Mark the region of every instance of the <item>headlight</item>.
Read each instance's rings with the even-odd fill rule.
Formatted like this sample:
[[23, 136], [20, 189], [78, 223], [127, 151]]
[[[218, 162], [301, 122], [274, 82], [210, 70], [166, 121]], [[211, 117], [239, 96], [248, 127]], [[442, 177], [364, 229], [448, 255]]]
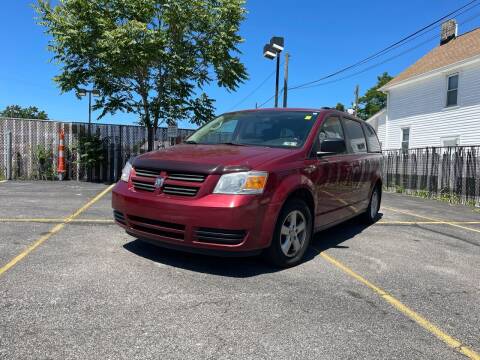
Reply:
[[133, 168], [130, 162], [127, 162], [122, 170], [122, 172], [120, 180], [126, 182], [128, 182], [130, 177], [130, 174]]
[[261, 194], [265, 187], [267, 181], [268, 173], [259, 171], [252, 171], [250, 172], [240, 172], [222, 175], [219, 180], [213, 192], [219, 194]]

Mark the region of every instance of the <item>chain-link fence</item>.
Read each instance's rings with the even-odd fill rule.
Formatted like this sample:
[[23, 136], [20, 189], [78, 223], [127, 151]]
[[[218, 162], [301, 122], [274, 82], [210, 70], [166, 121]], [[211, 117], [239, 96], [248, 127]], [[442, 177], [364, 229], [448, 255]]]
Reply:
[[[119, 178], [122, 167], [130, 157], [146, 151], [147, 145], [146, 128], [139, 126], [125, 125], [91, 124], [90, 133], [98, 136], [102, 141], [102, 161], [98, 162], [93, 168], [88, 169], [80, 162], [79, 138], [88, 134], [88, 123], [74, 123], [45, 120], [36, 120], [5, 118], [0, 118], [0, 178], [6, 177], [8, 162], [7, 153], [10, 157], [12, 179], [52, 179], [56, 176], [56, 172], [59, 138], [60, 130], [64, 131], [66, 178], [76, 180], [86, 180], [104, 182], [113, 182]], [[155, 137], [155, 149], [162, 148], [176, 144], [192, 134], [194, 130], [186, 129], [158, 128]], [[8, 148], [8, 136], [11, 132], [11, 147]]]
[[411, 149], [407, 151], [401, 150], [392, 150], [384, 151], [384, 185], [388, 190], [407, 193], [425, 197], [439, 198], [448, 201], [480, 206], [480, 146], [435, 147]]

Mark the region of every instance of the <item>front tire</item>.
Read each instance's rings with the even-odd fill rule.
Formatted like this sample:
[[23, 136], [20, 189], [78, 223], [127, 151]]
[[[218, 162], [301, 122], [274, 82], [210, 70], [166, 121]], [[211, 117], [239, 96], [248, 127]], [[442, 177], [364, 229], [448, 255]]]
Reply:
[[270, 247], [267, 249], [265, 254], [269, 262], [275, 266], [283, 268], [294, 266], [301, 262], [306, 251], [310, 243], [312, 235], [312, 215], [306, 203], [299, 199], [295, 198], [287, 201], [282, 210], [277, 221]]
[[378, 185], [376, 185], [372, 192], [370, 199], [369, 204], [364, 214], [363, 215], [363, 219], [364, 223], [369, 224], [369, 225], [374, 223], [378, 218], [378, 213], [380, 208], [381, 202], [381, 187]]

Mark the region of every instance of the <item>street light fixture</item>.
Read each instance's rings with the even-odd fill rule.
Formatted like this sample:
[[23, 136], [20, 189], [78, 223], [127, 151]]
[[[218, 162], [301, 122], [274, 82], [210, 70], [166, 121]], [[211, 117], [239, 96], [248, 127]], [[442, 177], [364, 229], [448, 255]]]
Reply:
[[[270, 43], [265, 45], [264, 48], [263, 54], [267, 59], [272, 60], [276, 58], [276, 73], [275, 94], [275, 107], [278, 107], [279, 78], [280, 58], [280, 54], [284, 49], [284, 38], [282, 37], [275, 36], [271, 38]], [[284, 102], [283, 106], [286, 107], [286, 97], [287, 85], [285, 81], [284, 96]], [[286, 74], [289, 72], [286, 66]], [[288, 60], [288, 53], [287, 58]]]
[[267, 59], [273, 60], [277, 55], [275, 48], [273, 48], [273, 46], [269, 44], [266, 44], [264, 47], [264, 57], [269, 58]]
[[84, 89], [81, 88], [77, 90], [77, 95], [81, 97], [83, 97], [87, 95], [88, 93], [89, 97], [89, 107], [88, 126], [88, 135], [92, 134], [91, 133], [91, 100], [92, 94], [95, 98], [96, 97], [100, 96], [100, 91], [96, 89], [90, 89], [92, 90]]

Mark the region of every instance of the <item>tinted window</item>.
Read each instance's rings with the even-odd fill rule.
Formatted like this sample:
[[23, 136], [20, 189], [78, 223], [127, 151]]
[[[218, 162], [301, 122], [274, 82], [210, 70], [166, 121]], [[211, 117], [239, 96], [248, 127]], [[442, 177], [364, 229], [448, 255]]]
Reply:
[[188, 142], [203, 144], [219, 144], [227, 142], [242, 145], [253, 145], [275, 147], [301, 147], [304, 143], [315, 121], [318, 114], [310, 112], [290, 111], [257, 111], [255, 112], [242, 112], [225, 114], [213, 120], [198, 130], [188, 138]]
[[351, 152], [358, 153], [363, 153], [367, 152], [367, 147], [363, 131], [362, 126], [359, 122], [347, 119], [345, 119], [345, 130], [348, 138], [347, 145]]
[[364, 128], [365, 130], [366, 138], [368, 146], [368, 151], [371, 152], [380, 152], [381, 150], [381, 146], [379, 142], [375, 132], [371, 126], [365, 124]]

